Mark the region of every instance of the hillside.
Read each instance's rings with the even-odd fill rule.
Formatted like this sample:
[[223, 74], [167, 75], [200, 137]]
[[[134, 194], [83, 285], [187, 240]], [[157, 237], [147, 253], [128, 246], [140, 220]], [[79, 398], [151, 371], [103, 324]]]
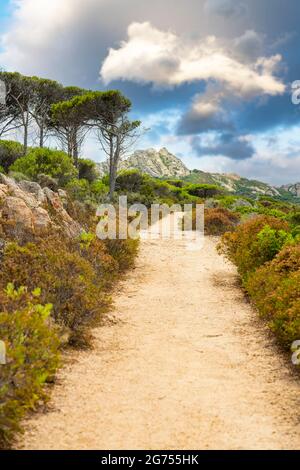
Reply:
[[[157, 151], [153, 148], [145, 150], [139, 150], [135, 152], [127, 159], [121, 162], [119, 167], [119, 171], [124, 170], [137, 169], [141, 172], [157, 178], [182, 178], [188, 176], [190, 172], [180, 159], [169, 152], [166, 148], [162, 148], [161, 150]], [[108, 173], [108, 163], [104, 162], [97, 165], [98, 170], [101, 176], [102, 176]]]
[[281, 190], [289, 192], [292, 196], [300, 198], [300, 183], [298, 183], [294, 184], [286, 185], [282, 186]]
[[[226, 174], [210, 173], [199, 170], [190, 171], [179, 158], [172, 154], [165, 148], [158, 151], [154, 149], [139, 150], [134, 153], [127, 159], [121, 162], [118, 171], [136, 169], [155, 178], [175, 178], [182, 179], [188, 183], [201, 184], [214, 184], [222, 187], [228, 191], [240, 195], [251, 197], [255, 197], [261, 195], [265, 195], [295, 202], [300, 202], [300, 183], [293, 184], [277, 187], [255, 180], [250, 180], [235, 174]], [[108, 162], [97, 164], [98, 171], [101, 177], [108, 173]]]
[[289, 200], [294, 202], [300, 200], [300, 184], [290, 185], [280, 187], [276, 187], [260, 181], [247, 179], [235, 174], [220, 174], [206, 173], [199, 170], [194, 170], [186, 177], [183, 179], [187, 182], [198, 184], [216, 184], [233, 193], [240, 195], [252, 197], [254, 196], [265, 195], [278, 198], [285, 200]]

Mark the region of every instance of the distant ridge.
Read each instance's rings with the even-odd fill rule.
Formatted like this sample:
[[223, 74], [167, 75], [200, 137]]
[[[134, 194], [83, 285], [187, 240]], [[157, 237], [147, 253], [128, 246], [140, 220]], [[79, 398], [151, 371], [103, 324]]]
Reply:
[[[227, 174], [209, 173], [198, 170], [190, 171], [179, 158], [174, 155], [164, 148], [158, 151], [152, 148], [145, 150], [138, 150], [120, 164], [118, 171], [136, 169], [155, 178], [176, 178], [181, 179], [187, 182], [198, 184], [214, 184], [222, 187], [232, 193], [252, 197], [263, 195], [275, 197], [286, 200], [300, 202], [300, 183], [286, 185], [279, 187], [273, 186], [259, 181], [247, 179], [236, 174]], [[101, 177], [108, 174], [108, 162], [97, 164], [98, 171]]]

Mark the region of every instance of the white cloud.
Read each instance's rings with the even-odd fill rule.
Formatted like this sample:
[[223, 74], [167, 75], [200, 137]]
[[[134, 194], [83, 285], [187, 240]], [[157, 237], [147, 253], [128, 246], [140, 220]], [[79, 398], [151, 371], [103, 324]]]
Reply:
[[201, 80], [207, 81], [214, 80], [225, 84], [234, 94], [246, 97], [260, 95], [276, 95], [284, 93], [286, 86], [273, 74], [281, 60], [281, 55], [276, 55], [268, 58], [260, 57], [254, 64], [246, 64], [233, 57], [230, 51], [226, 50], [214, 36], [209, 36], [203, 39], [195, 40], [189, 40], [169, 31], [162, 31], [152, 26], [148, 21], [144, 23], [132, 23], [128, 28], [128, 41], [123, 41], [118, 49], [110, 49], [107, 57], [103, 63], [101, 70], [101, 77], [107, 83], [114, 80], [121, 79], [144, 83], [152, 83], [156, 86], [174, 86]]

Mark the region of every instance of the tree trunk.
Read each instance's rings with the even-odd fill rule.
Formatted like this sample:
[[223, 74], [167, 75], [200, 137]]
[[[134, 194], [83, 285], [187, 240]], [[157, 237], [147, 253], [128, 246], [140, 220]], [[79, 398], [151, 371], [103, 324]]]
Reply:
[[72, 143], [70, 133], [67, 136], [67, 146], [68, 148], [67, 149], [68, 155], [71, 159], [73, 155], [72, 147]]
[[74, 142], [73, 157], [75, 167], [78, 168], [79, 161], [79, 157], [78, 146], [77, 142]]
[[40, 127], [40, 148], [43, 148], [44, 146], [44, 128], [43, 123]]
[[29, 118], [29, 114], [30, 113], [26, 112], [26, 116], [24, 116], [24, 147], [23, 149], [24, 155], [27, 155], [28, 147], [28, 136]]
[[116, 187], [116, 177], [117, 173], [116, 169], [113, 164], [112, 170], [111, 168], [110, 179], [110, 185], [109, 183], [110, 188], [109, 197], [111, 202], [113, 201], [115, 189]]
[[74, 130], [73, 134], [73, 146], [72, 144], [73, 150], [73, 159], [75, 167], [78, 168], [79, 161], [79, 156], [78, 139], [78, 134], [76, 130]]
[[110, 137], [110, 147], [109, 166], [109, 198], [112, 203], [115, 189], [115, 185], [114, 166], [114, 152], [113, 139], [114, 138]]

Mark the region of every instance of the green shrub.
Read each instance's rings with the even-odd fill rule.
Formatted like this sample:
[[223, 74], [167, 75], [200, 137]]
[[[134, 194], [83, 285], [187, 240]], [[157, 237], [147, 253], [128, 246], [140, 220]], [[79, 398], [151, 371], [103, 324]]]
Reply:
[[69, 181], [76, 177], [78, 173], [70, 157], [65, 152], [54, 150], [37, 148], [32, 150], [25, 156], [17, 160], [10, 168], [11, 171], [19, 172], [36, 181], [39, 175], [44, 174], [56, 179], [61, 186], [65, 186]]
[[289, 226], [286, 221], [272, 217], [260, 215], [238, 226], [234, 232], [225, 234], [222, 239], [221, 246], [221, 251], [227, 255], [229, 259], [233, 261], [237, 266], [240, 274], [245, 279], [247, 275], [265, 263], [271, 260], [290, 239]]
[[298, 211], [293, 211], [289, 213], [287, 219], [291, 225], [296, 226], [300, 226], [300, 210]]
[[88, 181], [84, 179], [78, 179], [74, 178], [66, 185], [66, 189], [71, 197], [72, 199], [77, 200], [83, 202], [87, 199], [90, 199], [91, 196], [90, 185]]
[[275, 217], [281, 219], [286, 219], [287, 216], [286, 213], [280, 210], [273, 208], [272, 209], [268, 209], [264, 211], [265, 214], [269, 216]]
[[284, 248], [273, 260], [251, 274], [245, 284], [246, 288], [262, 316], [268, 320], [271, 328], [275, 333], [283, 346], [290, 348], [292, 342], [300, 339], [300, 244]]
[[127, 170], [129, 171], [124, 171], [120, 172], [117, 178], [116, 183], [116, 190], [119, 192], [132, 192], [137, 193], [141, 192], [141, 188], [146, 178], [142, 173], [137, 170]]
[[86, 202], [97, 203], [101, 201], [104, 196], [108, 193], [108, 187], [104, 185], [102, 181], [97, 180], [91, 183], [85, 179], [79, 179], [75, 178], [66, 185], [66, 189], [72, 199], [82, 202]]
[[227, 196], [222, 195], [222, 196], [217, 197], [217, 199], [220, 203], [221, 206], [228, 209], [237, 201], [239, 200], [239, 198], [238, 196], [230, 195], [225, 195]]
[[0, 366], [0, 447], [3, 448], [8, 446], [16, 432], [20, 431], [20, 422], [26, 411], [33, 409], [39, 400], [46, 398], [43, 385], [52, 379], [59, 363], [59, 340], [54, 327], [49, 319], [52, 306], [39, 304], [40, 289], [35, 289], [32, 293], [28, 293], [26, 288], [21, 287], [17, 290], [10, 283], [6, 289], [0, 293], [0, 322], [1, 340], [6, 344], [6, 364]]
[[154, 192], [156, 198], [167, 198], [171, 196], [172, 190], [176, 191], [178, 189], [177, 188], [170, 186], [167, 182], [158, 180], [153, 180], [152, 183], [153, 192]]
[[189, 184], [184, 187], [184, 188], [186, 192], [187, 192], [192, 196], [194, 196], [198, 198], [210, 198], [215, 196], [221, 193], [222, 189], [215, 185], [203, 184]]
[[84, 179], [88, 181], [89, 183], [93, 183], [98, 177], [96, 166], [95, 162], [91, 160], [87, 159], [80, 158], [78, 162], [79, 179]]
[[166, 181], [169, 185], [174, 186], [179, 188], [183, 188], [184, 184], [185, 183], [181, 180], [176, 179], [172, 179], [170, 180], [166, 180]]
[[[116, 186], [118, 192], [127, 196], [129, 204], [136, 203], [142, 203], [149, 207], [152, 203], [159, 204], [166, 204], [170, 206], [174, 204], [189, 204], [198, 202], [198, 198], [189, 194], [184, 185], [183, 182], [175, 180], [168, 181], [156, 179], [142, 173], [137, 170], [131, 170], [127, 171], [122, 171], [118, 176]], [[107, 185], [107, 181], [103, 179], [102, 181]], [[173, 181], [175, 184], [171, 184]]]
[[1, 140], [0, 143], [0, 165], [4, 170], [4, 172], [8, 172], [10, 166], [14, 164], [14, 162], [22, 156], [24, 152], [23, 147], [20, 143], [12, 141]]
[[92, 182], [90, 186], [90, 189], [92, 194], [94, 198], [97, 202], [101, 200], [104, 196], [108, 194], [109, 190], [109, 187], [99, 180], [95, 180], [97, 181]]
[[[56, 323], [70, 332], [70, 343], [74, 342], [72, 338], [82, 332], [83, 336], [85, 328], [103, 314], [107, 309], [110, 303], [105, 290], [105, 278], [100, 270], [96, 271], [95, 267], [87, 257], [82, 255], [79, 242], [58, 239], [54, 236], [21, 246], [15, 243], [10, 243], [6, 245], [1, 266], [1, 275], [0, 284], [2, 288], [9, 282], [13, 282], [17, 288], [26, 284], [31, 291], [37, 285], [42, 288], [41, 303], [49, 303], [53, 304], [52, 316]], [[102, 252], [105, 256], [105, 263], [107, 263], [107, 252], [101, 240], [94, 241], [102, 245]], [[94, 263], [102, 264], [103, 259], [98, 258]]]
[[264, 260], [268, 260], [266, 261], [272, 260], [275, 256], [285, 245], [293, 242], [293, 236], [289, 233], [284, 230], [280, 230], [272, 229], [268, 224], [257, 234], [257, 240], [259, 248], [260, 256]]

